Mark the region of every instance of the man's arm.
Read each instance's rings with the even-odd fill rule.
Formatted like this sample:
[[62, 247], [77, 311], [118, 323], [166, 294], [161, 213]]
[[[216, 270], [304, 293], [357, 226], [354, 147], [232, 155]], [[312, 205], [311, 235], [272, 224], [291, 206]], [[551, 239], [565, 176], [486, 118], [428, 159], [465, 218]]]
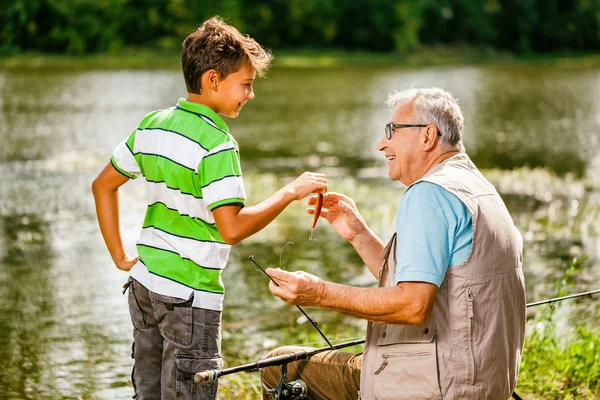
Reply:
[[223, 206], [216, 208], [213, 213], [217, 227], [221, 236], [227, 244], [234, 244], [248, 237], [264, 228], [278, 216], [289, 204], [295, 200], [299, 200], [311, 193], [324, 192], [327, 190], [327, 181], [324, 174], [305, 172], [290, 184], [278, 191], [267, 199], [257, 205], [241, 208], [239, 205]]
[[132, 257], [126, 254], [123, 247], [119, 224], [119, 207], [118, 188], [130, 179], [119, 172], [109, 162], [92, 184], [92, 190], [96, 205], [96, 210], [99, 226], [106, 245], [116, 266], [120, 269], [126, 271], [130, 270], [137, 261], [139, 257]]
[[302, 271], [289, 272], [278, 269], [267, 269], [267, 273], [279, 283], [278, 287], [270, 281], [269, 288], [273, 294], [292, 304], [321, 307], [364, 319], [374, 322], [397, 324], [419, 324], [424, 322], [428, 317], [434, 304], [438, 289], [436, 285], [424, 282], [400, 282], [396, 287], [380, 288], [360, 288], [324, 281], [317, 277]]
[[[354, 202], [352, 199], [339, 193], [330, 192], [325, 194], [323, 200], [323, 209], [320, 215], [326, 218], [337, 233], [343, 238], [349, 241], [353, 246], [365, 264], [377, 279], [379, 270], [383, 263], [382, 251], [384, 247], [382, 240], [368, 227], [364, 218], [360, 215]], [[317, 197], [309, 198], [308, 205], [315, 205]], [[314, 214], [314, 209], [310, 208], [306, 210], [310, 214]]]
[[365, 264], [369, 269], [376, 279], [378, 278], [380, 269], [383, 264], [383, 258], [382, 253], [384, 246], [382, 241], [374, 232], [367, 228], [362, 234], [358, 235], [352, 240], [350, 242], [353, 246]]

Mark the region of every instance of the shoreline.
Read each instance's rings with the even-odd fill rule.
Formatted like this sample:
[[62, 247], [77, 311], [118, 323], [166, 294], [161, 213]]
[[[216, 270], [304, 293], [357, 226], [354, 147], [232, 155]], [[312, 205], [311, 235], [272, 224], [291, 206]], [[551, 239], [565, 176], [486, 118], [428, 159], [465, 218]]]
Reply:
[[[352, 52], [340, 50], [312, 50], [306, 49], [292, 50], [288, 49], [274, 50], [274, 68], [310, 68], [321, 69], [347, 67], [387, 67], [394, 66], [408, 68], [465, 65], [516, 65], [549, 66], [568, 68], [600, 68], [600, 53], [562, 53], [518, 55], [489, 48], [457, 47], [431, 47], [408, 53], [384, 53]], [[70, 71], [75, 70], [174, 70], [180, 68], [180, 55], [178, 51], [169, 51], [141, 48], [139, 49], [126, 49], [111, 53], [100, 53], [84, 55], [71, 55], [28, 52], [0, 57], [0, 70], [47, 70], [51, 71], [62, 70]]]

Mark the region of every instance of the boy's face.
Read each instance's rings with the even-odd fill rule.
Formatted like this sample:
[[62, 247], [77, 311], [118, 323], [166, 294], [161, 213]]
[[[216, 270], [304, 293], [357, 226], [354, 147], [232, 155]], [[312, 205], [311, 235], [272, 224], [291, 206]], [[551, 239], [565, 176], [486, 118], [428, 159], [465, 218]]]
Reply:
[[236, 118], [239, 114], [244, 104], [248, 101], [254, 98], [254, 94], [252, 85], [255, 79], [256, 73], [253, 67], [245, 62], [239, 70], [229, 75], [224, 79], [219, 81], [218, 91], [215, 94], [215, 111], [220, 114], [224, 115], [231, 118]]

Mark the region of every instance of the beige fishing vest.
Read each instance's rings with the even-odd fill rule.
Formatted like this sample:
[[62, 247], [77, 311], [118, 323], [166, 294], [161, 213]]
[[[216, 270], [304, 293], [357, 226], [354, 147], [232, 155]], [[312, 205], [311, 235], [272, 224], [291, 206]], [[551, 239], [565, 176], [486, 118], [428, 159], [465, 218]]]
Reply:
[[[472, 216], [473, 238], [471, 251], [464, 264], [448, 268], [445, 278], [438, 291], [434, 307], [428, 319], [422, 325], [402, 325], [369, 323], [362, 366], [360, 400], [407, 399], [509, 399], [516, 385], [524, 338], [526, 317], [526, 305], [524, 279], [522, 269], [522, 239], [497, 191], [480, 173], [466, 154], [459, 154], [432, 168], [420, 181], [428, 181], [441, 186], [457, 196], [468, 208]], [[379, 287], [395, 287], [396, 255], [396, 234], [383, 250], [384, 264], [380, 271]]]

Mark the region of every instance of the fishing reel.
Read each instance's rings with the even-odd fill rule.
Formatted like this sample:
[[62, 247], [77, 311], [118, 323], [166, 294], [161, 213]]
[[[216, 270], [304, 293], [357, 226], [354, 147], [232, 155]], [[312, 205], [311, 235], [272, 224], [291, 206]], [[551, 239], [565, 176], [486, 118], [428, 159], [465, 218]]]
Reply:
[[271, 398], [273, 400], [300, 400], [305, 398], [307, 393], [307, 388], [305, 383], [301, 380], [296, 380], [291, 382], [290, 382], [283, 385], [279, 394], [278, 395], [276, 389], [270, 390]]
[[299, 379], [288, 383], [284, 383], [287, 373], [287, 364], [282, 364], [282, 371], [280, 379], [277, 385], [274, 389], [267, 389], [266, 391], [270, 396], [271, 400], [300, 400], [305, 398], [307, 394], [307, 386], [303, 381]]

